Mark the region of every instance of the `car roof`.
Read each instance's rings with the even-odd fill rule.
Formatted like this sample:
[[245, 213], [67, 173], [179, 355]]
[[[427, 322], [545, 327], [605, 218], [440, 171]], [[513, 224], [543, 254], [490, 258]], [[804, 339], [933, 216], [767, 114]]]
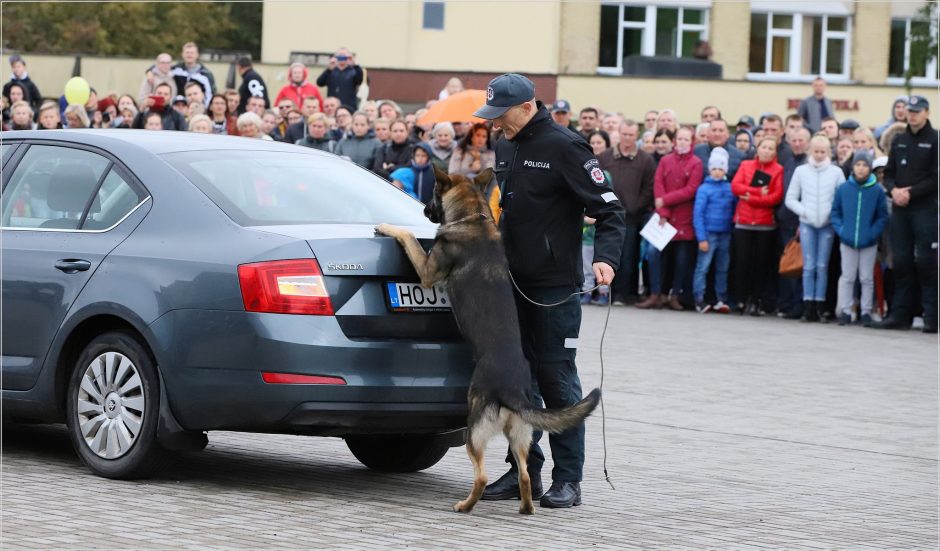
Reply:
[[259, 139], [249, 139], [235, 136], [208, 134], [180, 131], [159, 131], [135, 129], [63, 129], [59, 130], [7, 131], [2, 133], [2, 140], [39, 139], [78, 143], [110, 150], [117, 145], [134, 146], [149, 153], [159, 155], [167, 153], [180, 152], [220, 150], [273, 151], [327, 155], [317, 150], [296, 145]]

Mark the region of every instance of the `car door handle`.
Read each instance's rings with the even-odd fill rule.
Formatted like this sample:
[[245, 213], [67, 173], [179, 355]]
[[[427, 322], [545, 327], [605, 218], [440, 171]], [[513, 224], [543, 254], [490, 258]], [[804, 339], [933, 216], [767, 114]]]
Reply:
[[85, 271], [89, 270], [91, 266], [91, 262], [79, 259], [60, 259], [55, 264], [55, 268], [65, 273], [70, 274], [81, 271]]

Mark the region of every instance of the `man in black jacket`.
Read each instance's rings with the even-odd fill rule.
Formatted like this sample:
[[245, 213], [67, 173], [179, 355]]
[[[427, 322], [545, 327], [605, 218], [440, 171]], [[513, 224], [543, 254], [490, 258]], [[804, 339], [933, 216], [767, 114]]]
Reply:
[[25, 93], [24, 100], [29, 103], [34, 112], [38, 112], [42, 102], [42, 97], [38, 88], [34, 82], [30, 79], [26, 69], [26, 63], [20, 55], [14, 54], [9, 59], [12, 73], [11, 80], [4, 85], [2, 93], [9, 103], [10, 99], [10, 89], [14, 83], [19, 85], [24, 89]]
[[238, 109], [239, 114], [244, 113], [246, 108], [249, 97], [260, 97], [264, 99], [265, 109], [270, 109], [270, 102], [265, 84], [262, 78], [253, 68], [250, 58], [246, 57], [240, 57], [237, 62], [237, 69], [242, 78], [242, 82], [239, 88], [240, 103]]
[[[570, 406], [581, 399], [581, 386], [574, 363], [581, 320], [581, 302], [574, 296], [583, 282], [581, 246], [583, 216], [597, 219], [593, 271], [598, 284], [610, 284], [619, 265], [624, 234], [624, 211], [589, 145], [576, 133], [556, 124], [542, 103], [534, 99], [534, 85], [528, 78], [517, 74], [504, 74], [492, 80], [487, 89], [487, 103], [474, 114], [494, 121], [494, 128], [504, 131], [496, 147], [496, 177], [500, 185], [502, 214], [499, 223], [513, 281], [517, 288], [516, 301], [524, 351], [533, 372], [533, 406], [555, 408]], [[584, 425], [549, 437], [554, 462], [552, 486], [539, 502], [544, 507], [561, 508], [580, 504], [584, 456]], [[516, 467], [511, 452], [506, 459], [513, 466], [508, 473], [485, 489], [483, 500], [513, 499], [519, 496]], [[542, 494], [541, 473], [544, 455], [538, 443], [542, 433], [534, 433], [528, 466], [534, 498]], [[530, 301], [561, 305], [550, 307], [534, 306]]]
[[921, 96], [911, 96], [907, 103], [908, 115], [906, 131], [898, 135], [892, 144], [884, 174], [884, 183], [893, 203], [890, 231], [890, 236], [896, 281], [891, 314], [876, 327], [888, 329], [906, 329], [910, 328], [913, 309], [913, 292], [918, 278], [921, 286], [925, 333], [938, 333], [937, 275], [938, 219], [938, 132], [930, 125], [928, 100]]
[[330, 60], [327, 67], [315, 81], [318, 86], [327, 87], [327, 96], [337, 97], [343, 105], [350, 106], [358, 110], [359, 100], [357, 93], [359, 86], [363, 83], [364, 77], [363, 69], [356, 64], [355, 57], [347, 48], [340, 48]]
[[213, 74], [208, 68], [198, 62], [199, 56], [198, 46], [192, 42], [187, 42], [182, 48], [182, 61], [173, 66], [171, 73], [175, 81], [177, 93], [182, 94], [188, 82], [193, 81], [198, 82], [201, 86], [206, 99], [206, 107], [213, 94], [217, 93]]

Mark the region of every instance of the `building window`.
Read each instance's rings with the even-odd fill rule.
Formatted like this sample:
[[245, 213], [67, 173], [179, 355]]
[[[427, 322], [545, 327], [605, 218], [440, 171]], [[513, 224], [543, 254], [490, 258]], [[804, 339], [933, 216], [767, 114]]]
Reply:
[[902, 82], [910, 68], [912, 84], [923, 84], [934, 83], [940, 79], [940, 66], [935, 53], [928, 52], [925, 47], [920, 47], [912, 41], [911, 37], [914, 32], [923, 33], [929, 25], [931, 34], [936, 35], [938, 28], [927, 21], [908, 19], [893, 19], [891, 25], [888, 82], [897, 83]]
[[445, 6], [444, 2], [439, 2], [425, 1], [423, 5], [423, 29], [430, 30], [444, 30], [444, 14]]
[[598, 72], [610, 74], [622, 74], [623, 58], [634, 55], [650, 56], [691, 57], [697, 41], [707, 39], [708, 10], [688, 7], [660, 7], [649, 5], [637, 5], [619, 2], [601, 4], [600, 40]]
[[832, 80], [847, 80], [849, 76], [849, 63], [851, 20], [846, 16], [763, 13], [752, 13], [749, 59], [749, 78], [803, 79], [820, 75]]

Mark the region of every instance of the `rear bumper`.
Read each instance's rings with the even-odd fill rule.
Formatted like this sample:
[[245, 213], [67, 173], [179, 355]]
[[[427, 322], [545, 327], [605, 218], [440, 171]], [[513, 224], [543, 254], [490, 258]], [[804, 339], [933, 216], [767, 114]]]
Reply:
[[[391, 433], [444, 433], [466, 426], [466, 395], [473, 369], [471, 349], [463, 342], [422, 342], [400, 339], [363, 341], [346, 338], [334, 317], [286, 315], [223, 311], [184, 310], [167, 313], [151, 326], [151, 336], [173, 413], [184, 428], [191, 430], [240, 430], [306, 433], [328, 435]], [[271, 372], [342, 377], [346, 385], [270, 384], [263, 382], [261, 372]]]

